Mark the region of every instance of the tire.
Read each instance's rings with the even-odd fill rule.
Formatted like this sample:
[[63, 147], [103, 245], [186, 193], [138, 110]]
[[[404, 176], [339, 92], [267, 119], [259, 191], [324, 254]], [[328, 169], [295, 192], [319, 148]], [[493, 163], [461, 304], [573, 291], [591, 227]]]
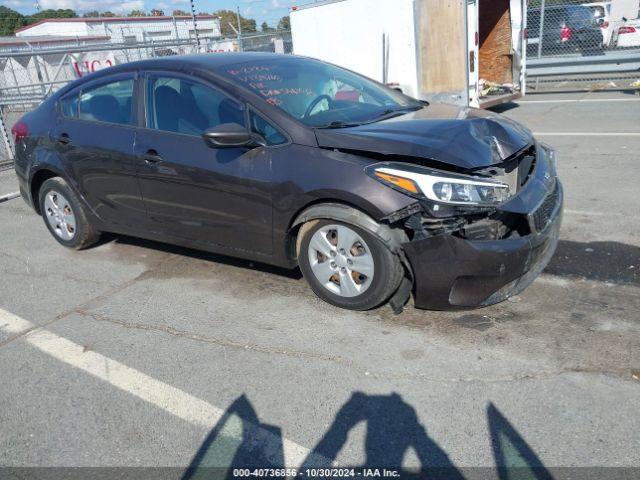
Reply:
[[82, 205], [76, 195], [64, 179], [57, 177], [46, 180], [42, 185], [38, 193], [40, 211], [46, 226], [53, 237], [63, 246], [77, 250], [84, 249], [95, 243], [100, 237], [99, 232], [92, 226]]
[[[384, 243], [372, 234], [357, 226], [340, 221], [323, 219], [310, 221], [303, 225], [298, 236], [298, 262], [303, 275], [316, 295], [332, 305], [351, 310], [368, 310], [385, 303], [398, 288], [404, 275], [404, 270], [398, 256], [392, 253]], [[351, 244], [351, 249], [342, 248]], [[358, 268], [367, 274], [359, 273]]]

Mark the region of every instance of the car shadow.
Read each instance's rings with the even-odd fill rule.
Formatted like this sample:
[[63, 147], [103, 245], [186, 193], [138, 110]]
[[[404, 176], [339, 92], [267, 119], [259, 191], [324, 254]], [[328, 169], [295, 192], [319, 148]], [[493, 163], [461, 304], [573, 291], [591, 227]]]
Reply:
[[580, 242], [561, 240], [551, 261], [544, 271], [545, 273], [562, 277], [576, 277], [605, 282], [620, 284], [640, 284], [640, 247], [611, 241], [587, 242]]
[[302, 279], [302, 274], [298, 268], [292, 269], [288, 269], [262, 263], [214, 253], [189, 248], [166, 243], [118, 234], [104, 233], [101, 237], [96, 246], [112, 243], [140, 247], [211, 262], [219, 263], [240, 268], [268, 273], [296, 280]]
[[[245, 395], [240, 396], [228, 409], [201, 445], [183, 476], [183, 480], [222, 478], [234, 478], [234, 470], [261, 468], [298, 468], [306, 476], [311, 476], [306, 469], [324, 469], [332, 466], [345, 446], [352, 430], [363, 422], [366, 426], [363, 446], [365, 457], [363, 465], [346, 465], [345, 467], [360, 469], [384, 469], [397, 472], [402, 478], [463, 479], [465, 469], [457, 467], [442, 447], [428, 435], [414, 408], [397, 393], [386, 395], [371, 395], [361, 392], [354, 392], [347, 402], [339, 409], [327, 431], [306, 457], [301, 466], [285, 464], [283, 440], [280, 428], [261, 422], [254, 407]], [[533, 450], [495, 405], [490, 403], [486, 410], [490, 441], [495, 461], [495, 470], [500, 480], [519, 478], [552, 479], [551, 475]], [[403, 462], [410, 448], [419, 462], [420, 468], [403, 468]]]
[[505, 102], [507, 103], [498, 104], [487, 109], [496, 113], [503, 113], [510, 110], [521, 107], [518, 103], [514, 102]]

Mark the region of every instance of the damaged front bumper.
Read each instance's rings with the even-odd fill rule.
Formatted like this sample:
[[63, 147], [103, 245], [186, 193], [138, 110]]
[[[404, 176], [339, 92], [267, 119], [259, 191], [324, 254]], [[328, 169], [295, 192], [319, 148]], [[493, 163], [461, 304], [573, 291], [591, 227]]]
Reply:
[[[562, 184], [557, 180], [554, 190], [541, 202], [520, 201], [521, 214], [525, 216], [531, 224], [531, 231], [528, 235], [516, 236], [495, 240], [473, 240], [450, 234], [443, 234], [417, 239], [403, 244], [403, 249], [413, 271], [415, 304], [419, 308], [439, 310], [463, 309], [495, 304], [522, 291], [534, 280], [550, 261], [557, 246], [562, 215], [563, 195]], [[527, 208], [527, 203], [534, 206]], [[541, 212], [545, 218], [540, 218]]]

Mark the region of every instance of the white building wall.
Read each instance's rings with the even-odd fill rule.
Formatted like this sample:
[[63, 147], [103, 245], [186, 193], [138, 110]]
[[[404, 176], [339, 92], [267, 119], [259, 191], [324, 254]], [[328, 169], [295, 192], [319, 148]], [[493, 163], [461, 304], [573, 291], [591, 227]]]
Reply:
[[[72, 36], [110, 36], [113, 43], [138, 42], [155, 40], [186, 39], [193, 38], [194, 34], [193, 23], [191, 19], [182, 18], [176, 19], [169, 18], [165, 20], [134, 21], [126, 20], [120, 21], [86, 22], [73, 21], [65, 22], [46, 22], [19, 32], [15, 36], [24, 37], [39, 35]], [[221, 33], [219, 19], [215, 18], [197, 19], [198, 33], [200, 37], [219, 37]]]

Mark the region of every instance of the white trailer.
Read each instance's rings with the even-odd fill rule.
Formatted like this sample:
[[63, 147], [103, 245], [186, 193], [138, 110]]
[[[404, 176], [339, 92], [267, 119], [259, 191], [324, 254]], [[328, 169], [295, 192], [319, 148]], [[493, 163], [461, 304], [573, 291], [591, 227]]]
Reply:
[[290, 15], [294, 53], [319, 59], [350, 69], [383, 83], [396, 86], [411, 97], [480, 107], [487, 107], [515, 99], [525, 93], [525, 54], [523, 35], [527, 0], [327, 0], [311, 4], [292, 7]]

